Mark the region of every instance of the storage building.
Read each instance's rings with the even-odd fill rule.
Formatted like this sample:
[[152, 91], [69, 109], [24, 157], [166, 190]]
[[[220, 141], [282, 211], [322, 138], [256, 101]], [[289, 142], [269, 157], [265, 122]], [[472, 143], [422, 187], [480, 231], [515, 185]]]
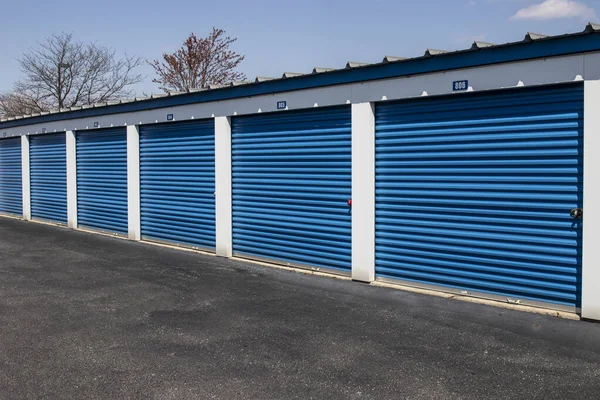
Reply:
[[308, 74], [285, 74], [278, 79], [257, 78], [255, 82], [237, 82], [227, 86], [9, 118], [0, 121], [0, 213], [123, 236], [133, 240], [157, 241], [209, 251], [224, 257], [240, 257], [345, 275], [362, 282], [383, 281], [578, 313], [585, 318], [600, 320], [600, 27], [591, 23], [581, 33], [549, 37], [530, 33], [520, 42], [497, 45], [477, 42], [469, 49], [451, 52], [429, 50], [417, 58], [386, 57], [378, 64], [349, 63], [341, 69], [316, 68]]

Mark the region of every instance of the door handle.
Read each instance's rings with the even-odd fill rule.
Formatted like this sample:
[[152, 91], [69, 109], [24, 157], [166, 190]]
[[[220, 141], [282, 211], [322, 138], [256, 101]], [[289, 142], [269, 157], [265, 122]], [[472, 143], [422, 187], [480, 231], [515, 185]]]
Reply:
[[570, 211], [570, 213], [571, 217], [575, 219], [581, 219], [583, 216], [583, 209], [581, 208], [575, 208]]

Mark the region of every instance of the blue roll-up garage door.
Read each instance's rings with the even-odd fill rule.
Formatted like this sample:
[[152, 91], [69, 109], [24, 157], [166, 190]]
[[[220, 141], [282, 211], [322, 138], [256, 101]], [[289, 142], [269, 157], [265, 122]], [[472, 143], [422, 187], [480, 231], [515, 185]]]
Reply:
[[0, 139], [0, 213], [4, 213], [18, 215], [22, 215], [23, 211], [22, 202], [22, 171], [21, 148], [21, 137], [6, 139]]
[[140, 130], [141, 198], [141, 222], [142, 238], [165, 241], [211, 250], [215, 249], [215, 160], [214, 119], [143, 126]]
[[127, 234], [128, 230], [127, 168], [127, 144], [126, 127], [80, 132], [76, 132], [77, 174], [77, 217], [79, 226], [107, 231], [113, 233]]
[[351, 263], [351, 216], [348, 201], [351, 195], [351, 119], [349, 107], [276, 113], [232, 118], [233, 247], [234, 254], [303, 266], [328, 268], [349, 271]]
[[67, 224], [67, 193], [66, 170], [66, 140], [65, 133], [37, 135], [30, 137], [31, 207], [32, 218], [45, 220]]
[[553, 303], [571, 308], [580, 306], [582, 220], [570, 217], [571, 210], [582, 206], [582, 157], [583, 91], [582, 84], [533, 89], [519, 89], [377, 104], [376, 113], [376, 272], [379, 277], [398, 278], [408, 282], [443, 286], [477, 294], [484, 293], [501, 296], [505, 299]]

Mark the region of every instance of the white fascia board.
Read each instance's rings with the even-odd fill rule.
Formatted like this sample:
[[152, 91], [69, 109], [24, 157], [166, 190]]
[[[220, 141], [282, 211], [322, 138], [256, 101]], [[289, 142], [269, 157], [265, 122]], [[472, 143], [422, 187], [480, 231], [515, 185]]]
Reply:
[[572, 82], [580, 79], [591, 80], [600, 79], [600, 53], [581, 54], [461, 69], [397, 78], [293, 91], [227, 100], [192, 104], [158, 109], [60, 121], [3, 129], [1, 133], [11, 136], [40, 133], [45, 129], [46, 133], [74, 130], [94, 129], [95, 123], [100, 127], [151, 124], [167, 121], [167, 115], [172, 114], [174, 121], [209, 118], [219, 116], [247, 115], [261, 112], [286, 111], [277, 109], [277, 102], [287, 101], [287, 110], [301, 109], [348, 104], [353, 104], [419, 97], [425, 93], [430, 96], [453, 93], [453, 82], [467, 80], [469, 84], [468, 92], [481, 91], [520, 86], [533, 86]]

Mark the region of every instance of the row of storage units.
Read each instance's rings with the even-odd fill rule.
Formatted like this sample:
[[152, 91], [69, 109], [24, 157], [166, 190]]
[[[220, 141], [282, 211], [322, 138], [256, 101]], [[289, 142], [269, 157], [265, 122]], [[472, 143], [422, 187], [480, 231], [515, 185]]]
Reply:
[[[567, 85], [376, 103], [376, 210], [375, 267], [376, 277], [578, 307], [581, 300], [581, 220], [572, 218], [569, 211], [582, 207], [582, 169], [583, 85]], [[321, 267], [349, 273], [351, 267], [351, 108], [347, 106], [232, 117], [233, 250], [235, 255], [301, 266]], [[215, 177], [214, 119], [140, 126], [140, 173], [141, 229], [143, 239], [164, 241], [215, 250]], [[76, 132], [78, 225], [124, 235], [127, 231], [127, 141], [125, 128]], [[63, 223], [67, 222], [65, 134], [31, 136], [31, 204], [33, 217]], [[20, 140], [0, 140], [0, 212], [20, 214]]]

